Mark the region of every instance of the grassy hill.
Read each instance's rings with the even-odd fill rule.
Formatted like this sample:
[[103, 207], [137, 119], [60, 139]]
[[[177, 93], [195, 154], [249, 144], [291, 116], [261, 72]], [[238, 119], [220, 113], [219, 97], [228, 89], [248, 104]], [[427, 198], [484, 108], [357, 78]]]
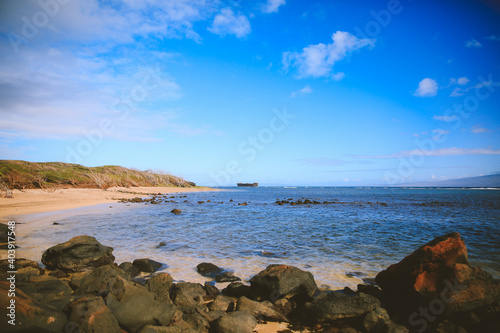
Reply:
[[86, 167], [81, 165], [58, 162], [54, 162], [38, 163], [14, 160], [0, 160], [0, 191], [2, 186], [12, 189], [55, 188], [108, 188], [114, 186], [128, 187], [145, 186], [187, 187], [196, 186], [194, 183], [186, 181], [180, 177], [173, 176], [160, 171], [151, 171], [153, 170], [142, 171], [116, 166]]

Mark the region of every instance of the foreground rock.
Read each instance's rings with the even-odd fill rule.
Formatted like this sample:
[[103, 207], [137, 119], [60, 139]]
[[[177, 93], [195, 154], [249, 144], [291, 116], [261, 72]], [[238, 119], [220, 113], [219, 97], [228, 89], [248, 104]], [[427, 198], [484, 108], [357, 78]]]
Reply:
[[280, 298], [285, 297], [289, 298], [295, 296], [303, 298], [309, 298], [313, 296], [316, 290], [316, 284], [313, 275], [309, 272], [303, 271], [293, 266], [281, 265], [269, 265], [266, 269], [262, 271], [255, 276], [251, 278], [250, 282], [252, 288], [260, 298], [274, 302]]
[[214, 322], [214, 333], [251, 333], [257, 324], [257, 321], [255, 317], [248, 313], [243, 311], [236, 311], [234, 312], [227, 313], [220, 318]]
[[433, 325], [448, 318], [452, 318], [456, 322], [468, 329], [474, 331], [478, 329], [474, 322], [465, 318], [472, 316], [471, 312], [481, 312], [490, 311], [493, 306], [500, 316], [498, 305], [500, 298], [500, 281], [492, 279], [491, 275], [479, 268], [470, 265], [465, 244], [458, 233], [451, 233], [437, 238], [421, 247], [397, 264], [392, 265], [377, 275], [376, 281], [382, 289], [389, 310], [411, 325], [422, 328]]
[[[11, 310], [7, 307], [11, 306], [11, 299], [8, 295], [10, 287], [9, 283], [0, 280], [0, 313], [2, 320], [0, 320], [0, 332], [63, 332], [67, 321], [66, 315], [50, 306], [41, 303], [35, 300], [20, 290], [16, 290], [15, 305], [15, 315], [13, 318]], [[14, 319], [15, 325], [8, 324], [8, 320]]]
[[108, 264], [113, 263], [115, 258], [112, 254], [113, 248], [104, 246], [93, 237], [89, 236], [77, 236], [64, 243], [59, 244], [52, 247], [45, 251], [42, 256], [42, 262], [50, 269], [59, 269], [64, 271], [77, 272], [86, 270]]
[[120, 276], [115, 278], [110, 292], [105, 299], [107, 307], [109, 308], [121, 326], [129, 332], [133, 333], [139, 331], [143, 326], [158, 324], [162, 326], [167, 326], [173, 317], [176, 309], [174, 305], [155, 300], [154, 296], [144, 287], [127, 280]]
[[[391, 266], [376, 277], [382, 289], [372, 285], [359, 285], [357, 292], [346, 288], [341, 291], [318, 291], [312, 274], [292, 266], [282, 265], [271, 265], [250, 279], [251, 286], [232, 281], [222, 292], [211, 283], [201, 284], [184, 282], [175, 283], [169, 273], [143, 274], [141, 280], [131, 280], [130, 274], [113, 263], [93, 267], [72, 265], [72, 270], [86, 267], [87, 271], [66, 274], [57, 270], [51, 272], [41, 269], [36, 262], [19, 259], [17, 263], [16, 298], [16, 327], [8, 326], [7, 321], [0, 321], [0, 332], [94, 332], [233, 333], [252, 332], [258, 321], [287, 321], [310, 332], [337, 332], [400, 333], [415, 332], [448, 333], [497, 332], [500, 325], [500, 298], [499, 283], [482, 270], [469, 264], [465, 245], [459, 235], [454, 233], [439, 238], [423, 246], [398, 264]], [[132, 272], [157, 270], [161, 264], [149, 259], [139, 259], [122, 267]], [[0, 281], [0, 315], [8, 319], [10, 299], [8, 295], [10, 284]], [[61, 244], [59, 255], [73, 257], [79, 253], [82, 258], [95, 257], [93, 252], [88, 256], [80, 252], [74, 240]], [[198, 268], [205, 274], [219, 274], [221, 269], [210, 263]], [[8, 267], [8, 260], [0, 260], [0, 267]]]

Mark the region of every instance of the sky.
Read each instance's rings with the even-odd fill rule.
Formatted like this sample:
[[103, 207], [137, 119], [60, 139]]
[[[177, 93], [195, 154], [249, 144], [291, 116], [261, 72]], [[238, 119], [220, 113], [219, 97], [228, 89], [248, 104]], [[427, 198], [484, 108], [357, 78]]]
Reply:
[[333, 186], [389, 185], [494, 174], [500, 172], [500, 5], [494, 1], [402, 0], [376, 1], [220, 0], [2, 0], [0, 4], [0, 158], [38, 162], [59, 161], [89, 166], [114, 165], [171, 173], [205, 186], [233, 186], [238, 182], [258, 182], [262, 185]]

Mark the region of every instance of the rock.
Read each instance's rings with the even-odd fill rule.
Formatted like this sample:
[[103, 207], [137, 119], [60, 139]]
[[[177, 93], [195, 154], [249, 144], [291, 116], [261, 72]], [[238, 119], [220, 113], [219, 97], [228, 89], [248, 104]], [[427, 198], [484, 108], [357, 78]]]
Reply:
[[58, 278], [62, 278], [69, 277], [69, 275], [65, 272], [61, 270], [57, 269], [47, 274], [50, 276], [52, 276]]
[[440, 314], [444, 312], [450, 313], [466, 311], [489, 304], [500, 298], [500, 281], [491, 279], [490, 275], [481, 269], [470, 265], [468, 259], [466, 246], [458, 233], [452, 233], [439, 237], [421, 247], [398, 263], [390, 266], [376, 276], [376, 281], [386, 296], [392, 308], [407, 315], [421, 306], [428, 307], [431, 302], [440, 302]]
[[204, 297], [206, 296], [206, 292], [200, 284], [194, 283], [184, 282], [180, 282], [172, 286], [170, 290], [170, 296], [174, 304], [178, 306], [193, 306], [200, 305], [204, 303]]
[[80, 332], [111, 332], [120, 333], [121, 331], [118, 322], [101, 297], [92, 296], [90, 297], [85, 297], [73, 302], [69, 303], [68, 307], [69, 311], [68, 321], [77, 324]]
[[171, 209], [171, 213], [176, 214], [174, 215], [178, 215], [181, 214], [181, 210], [177, 209], [173, 209], [172, 211]]
[[154, 296], [144, 287], [127, 280], [120, 276], [116, 276], [113, 280], [110, 291], [105, 300], [108, 307], [123, 328], [129, 332], [133, 333], [139, 331], [143, 326], [157, 324], [165, 326], [169, 324], [176, 310], [174, 305], [155, 300]]
[[113, 263], [115, 258], [112, 254], [113, 248], [104, 246], [93, 237], [89, 236], [77, 236], [64, 243], [56, 245], [46, 250], [42, 256], [42, 261], [48, 269], [60, 269], [64, 271], [77, 272], [108, 264]]
[[236, 312], [227, 313], [213, 323], [213, 333], [251, 333], [256, 326], [257, 322], [256, 318], [250, 314], [246, 312], [240, 311], [234, 311]]
[[215, 286], [211, 283], [207, 281], [208, 282], [205, 282], [203, 287], [207, 294], [208, 295], [204, 298], [207, 300], [207, 299], [210, 300], [214, 299], [216, 296], [220, 294], [220, 290]]
[[233, 272], [225, 270], [211, 263], [202, 263], [197, 266], [197, 272], [203, 276], [211, 278], [214, 278], [216, 282], [229, 282], [240, 281], [241, 279], [235, 276]]
[[204, 306], [186, 306], [181, 308], [183, 313], [182, 317], [182, 321], [196, 332], [204, 333], [208, 333], [210, 325], [209, 321], [207, 317], [208, 309]]
[[22, 282], [23, 283], [19, 282], [16, 287], [24, 292], [35, 300], [45, 303], [53, 300], [58, 297], [71, 295], [72, 291], [68, 284], [64, 283], [63, 281], [53, 277], [45, 275], [42, 276], [38, 275], [30, 275], [27, 279]]
[[215, 276], [223, 272], [223, 269], [211, 263], [201, 263], [197, 265], [197, 272], [203, 276], [211, 278], [215, 278]]
[[337, 291], [333, 292], [322, 292], [314, 299], [309, 308], [311, 317], [315, 319], [318, 322], [330, 322], [336, 320], [355, 317], [363, 315], [373, 310], [380, 305], [380, 301], [375, 297], [362, 293], [357, 293], [353, 295], [347, 295], [342, 292]]
[[109, 292], [114, 281], [116, 277], [122, 277], [125, 279], [130, 279], [127, 273], [118, 267], [113, 265], [105, 265], [95, 269], [90, 273], [84, 276], [81, 281], [79, 287], [75, 290], [75, 294], [85, 295], [89, 294], [106, 297]]
[[124, 262], [117, 266], [126, 272], [132, 277], [134, 277], [140, 274], [140, 269], [132, 264], [131, 262]]
[[234, 276], [234, 273], [229, 271], [225, 271], [215, 276], [215, 281], [220, 283], [227, 282], [231, 282], [240, 281], [242, 280], [238, 277]]
[[375, 309], [367, 313], [364, 317], [361, 322], [362, 326], [366, 332], [375, 332], [398, 333], [405, 333], [409, 332], [407, 328], [401, 325], [395, 324], [390, 318], [386, 310], [380, 307], [376, 307]]
[[[15, 261], [15, 271], [17, 271], [16, 275], [19, 276], [20, 274], [35, 275], [44, 275], [45, 270], [39, 266], [37, 262], [21, 258], [17, 258]], [[0, 260], [0, 276], [8, 276], [7, 271], [11, 271], [10, 263], [8, 259]]]
[[10, 233], [9, 226], [6, 224], [0, 223], [0, 249], [8, 249], [8, 237], [9, 231]]
[[230, 298], [223, 295], [217, 295], [212, 303], [210, 303], [208, 307], [210, 311], [217, 311], [221, 310], [225, 312], [229, 311], [233, 311], [235, 305], [234, 301]]
[[145, 259], [138, 259], [134, 260], [133, 265], [138, 268], [141, 272], [154, 272], [161, 268], [162, 264], [153, 260], [144, 258]]
[[238, 303], [237, 301], [236, 311], [245, 311], [251, 314], [257, 318], [263, 317], [261, 318], [272, 321], [284, 322], [288, 321], [286, 317], [272, 308], [272, 303], [264, 304], [268, 302], [259, 302], [251, 300], [243, 296], [239, 298]]
[[244, 283], [238, 282], [231, 282], [227, 287], [222, 290], [222, 294], [230, 297], [234, 297], [238, 298], [242, 296], [252, 299], [254, 298], [254, 290], [249, 286], [242, 284]]
[[313, 275], [309, 272], [303, 271], [296, 267], [285, 265], [270, 265], [265, 269], [250, 279], [252, 289], [255, 290], [256, 294], [263, 298], [274, 302], [280, 298], [297, 296], [303, 298], [309, 298], [313, 296], [316, 290], [316, 284]]
[[8, 296], [10, 287], [9, 283], [4, 281], [0, 281], [0, 315], [2, 319], [0, 321], [0, 332], [63, 332], [67, 321], [65, 314], [56, 310], [51, 307], [36, 301], [19, 289], [16, 290], [15, 305], [15, 327], [7, 322], [13, 318], [9, 316], [12, 312], [8, 308], [11, 304], [11, 297]]
[[146, 325], [138, 332], [141, 333], [197, 333], [197, 332], [189, 328], [184, 328], [177, 326], [160, 326]]
[[73, 290], [76, 290], [80, 285], [84, 277], [92, 272], [93, 271], [87, 271], [83, 272], [72, 273], [69, 285]]
[[169, 294], [169, 290], [173, 284], [173, 280], [170, 274], [166, 273], [159, 273], [154, 276], [146, 282], [146, 288], [154, 295], [155, 299], [164, 302], [169, 303], [171, 302]]

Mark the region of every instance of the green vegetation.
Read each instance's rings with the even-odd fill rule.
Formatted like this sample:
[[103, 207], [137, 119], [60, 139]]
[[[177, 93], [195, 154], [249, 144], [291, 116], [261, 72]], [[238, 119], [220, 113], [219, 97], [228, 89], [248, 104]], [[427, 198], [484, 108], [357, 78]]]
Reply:
[[195, 186], [194, 183], [186, 181], [180, 177], [173, 176], [164, 172], [151, 170], [143, 171], [116, 166], [86, 167], [81, 165], [58, 162], [37, 163], [31, 162], [12, 160], [0, 160], [0, 191], [3, 187], [9, 189], [52, 188], [100, 188], [104, 189], [115, 186], [124, 187], [130, 187], [145, 186], [152, 187], [156, 186], [177, 187], [188, 187]]

